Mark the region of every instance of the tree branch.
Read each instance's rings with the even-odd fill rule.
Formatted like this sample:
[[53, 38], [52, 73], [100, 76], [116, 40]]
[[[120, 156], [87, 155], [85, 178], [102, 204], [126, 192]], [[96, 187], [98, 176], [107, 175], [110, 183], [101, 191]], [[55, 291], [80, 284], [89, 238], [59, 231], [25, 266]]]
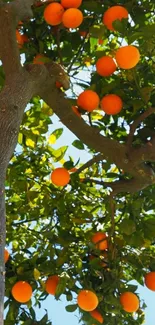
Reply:
[[76, 172], [76, 174], [79, 174], [80, 173], [87, 168], [91, 167], [93, 164], [102, 160], [103, 160], [103, 154], [99, 154], [97, 155], [96, 155], [91, 159], [84, 164], [84, 165], [79, 168], [78, 169]]
[[155, 113], [155, 108], [153, 107], [148, 108], [145, 112], [144, 112], [140, 115], [138, 117], [130, 126], [130, 131], [126, 141], [128, 153], [130, 151], [131, 147], [134, 134], [136, 130], [136, 129], [141, 122], [149, 116], [154, 113]]

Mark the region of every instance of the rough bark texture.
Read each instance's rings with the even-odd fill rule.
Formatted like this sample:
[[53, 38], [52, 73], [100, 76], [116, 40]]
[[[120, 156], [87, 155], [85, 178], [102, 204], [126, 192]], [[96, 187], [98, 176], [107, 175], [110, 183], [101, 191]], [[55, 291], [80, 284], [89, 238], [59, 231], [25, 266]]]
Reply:
[[[121, 192], [135, 192], [155, 183], [155, 176], [152, 169], [144, 163], [147, 161], [155, 161], [155, 140], [154, 138], [145, 145], [136, 150], [132, 146], [132, 138], [135, 130], [138, 125], [146, 116], [141, 116], [135, 121], [131, 127], [131, 131], [126, 145], [101, 135], [98, 130], [93, 128], [80, 119], [72, 112], [70, 104], [61, 91], [55, 88], [55, 80], [60, 81], [66, 90], [69, 86], [69, 80], [62, 68], [55, 63], [39, 66], [28, 65], [26, 68], [21, 66], [19, 52], [16, 42], [16, 27], [19, 20], [27, 19], [32, 17], [32, 13], [31, 6], [35, 4], [36, 0], [16, 0], [8, 4], [0, 2], [0, 59], [2, 60], [5, 76], [5, 85], [0, 94], [0, 191], [0, 324], [3, 324], [4, 275], [5, 268], [4, 263], [5, 231], [5, 208], [4, 197], [5, 175], [9, 161], [14, 151], [17, 142], [17, 138], [25, 107], [30, 100], [34, 95], [38, 95], [48, 104], [52, 107], [54, 111], [63, 123], [82, 141], [87, 145], [95, 150], [100, 155], [85, 166], [89, 166], [95, 162], [104, 159], [116, 164], [120, 168], [131, 175], [133, 177], [128, 181], [118, 181], [114, 183], [100, 183], [101, 185], [111, 187], [114, 195]], [[149, 114], [154, 112], [153, 107]]]

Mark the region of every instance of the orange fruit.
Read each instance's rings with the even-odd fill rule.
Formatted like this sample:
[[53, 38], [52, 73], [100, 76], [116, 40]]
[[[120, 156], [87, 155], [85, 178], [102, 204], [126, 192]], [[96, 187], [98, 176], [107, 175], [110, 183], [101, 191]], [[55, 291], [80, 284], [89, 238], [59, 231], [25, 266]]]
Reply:
[[11, 292], [13, 297], [14, 297], [15, 300], [21, 303], [25, 303], [29, 301], [31, 299], [32, 293], [32, 288], [30, 284], [28, 282], [24, 281], [18, 281], [12, 288]]
[[96, 63], [96, 67], [97, 73], [101, 76], [105, 77], [109, 76], [115, 72], [117, 67], [112, 57], [108, 56], [104, 56], [100, 58], [99, 58]]
[[58, 276], [56, 275], [52, 275], [54, 276], [50, 276], [47, 280], [45, 285], [45, 289], [48, 294], [50, 294], [55, 295], [57, 287], [58, 284], [60, 280]]
[[57, 81], [56, 82], [55, 84], [57, 88], [59, 88], [63, 87], [61, 83]]
[[78, 169], [75, 167], [74, 167], [69, 170], [71, 174], [72, 173], [73, 173], [77, 171]]
[[67, 28], [76, 28], [80, 26], [83, 20], [83, 15], [81, 11], [79, 9], [75, 8], [70, 8], [66, 10], [63, 15], [62, 20], [63, 25]]
[[91, 310], [90, 315], [100, 323], [103, 324], [104, 320], [100, 312], [96, 309], [92, 311]]
[[10, 255], [7, 249], [5, 247], [4, 254], [4, 261], [6, 264], [8, 260]]
[[44, 63], [45, 56], [41, 54], [37, 54], [34, 58], [33, 60], [33, 64], [44, 64], [45, 62]]
[[89, 290], [81, 290], [78, 295], [77, 300], [78, 305], [82, 310], [87, 311], [91, 311], [95, 309], [96, 309], [96, 306], [97, 308], [99, 302], [98, 299], [97, 295], [93, 292]]
[[121, 110], [123, 106], [123, 103], [121, 98], [117, 95], [113, 94], [109, 94], [109, 95], [104, 96], [101, 101], [101, 107], [104, 112], [109, 115], [114, 115], [118, 114]]
[[98, 39], [98, 43], [99, 45], [103, 45], [104, 41], [102, 39]]
[[97, 245], [95, 245], [97, 249], [104, 250], [108, 248], [108, 241], [106, 239], [107, 237], [105, 233], [98, 231], [100, 232], [95, 233], [92, 238], [92, 242]]
[[82, 4], [82, 0], [61, 0], [61, 5], [65, 8], [77, 8]]
[[47, 6], [44, 11], [44, 18], [47, 24], [52, 25], [57, 25], [61, 23], [62, 22], [62, 18], [64, 11], [64, 9], [62, 5], [56, 2], [54, 2], [48, 5]]
[[79, 117], [81, 118], [81, 114], [78, 109], [78, 107], [74, 106], [72, 106], [72, 109], [75, 114]]
[[78, 97], [77, 102], [78, 106], [87, 111], [90, 112], [98, 108], [99, 104], [99, 97], [95, 91], [90, 90], [86, 90], [82, 92]]
[[145, 280], [145, 284], [147, 288], [153, 291], [155, 291], [155, 271], [153, 271], [148, 273], [147, 273], [144, 278]]
[[136, 312], [139, 308], [139, 300], [136, 294], [135, 294], [131, 292], [125, 292], [120, 295], [120, 302], [124, 310], [131, 313]]
[[117, 50], [115, 58], [117, 63], [120, 68], [125, 69], [131, 69], [137, 65], [140, 59], [140, 55], [139, 51], [135, 46], [131, 45], [127, 45], [127, 46], [122, 47]]
[[20, 33], [17, 29], [16, 32], [16, 39], [20, 49], [24, 43], [28, 42], [28, 37], [24, 34], [20, 34]]
[[68, 184], [70, 180], [70, 175], [67, 169], [63, 168], [64, 167], [60, 167], [56, 168], [52, 173], [51, 176], [51, 180], [54, 185], [59, 186], [64, 186]]
[[79, 31], [79, 33], [81, 37], [85, 37], [89, 35], [88, 32], [84, 31]]
[[124, 18], [128, 18], [128, 12], [124, 7], [120, 6], [113, 6], [111, 7], [107, 10], [106, 11], [103, 16], [103, 22], [105, 26], [106, 24], [106, 27], [110, 30], [114, 31], [115, 30], [113, 26], [113, 22], [116, 20], [120, 20], [120, 21]]

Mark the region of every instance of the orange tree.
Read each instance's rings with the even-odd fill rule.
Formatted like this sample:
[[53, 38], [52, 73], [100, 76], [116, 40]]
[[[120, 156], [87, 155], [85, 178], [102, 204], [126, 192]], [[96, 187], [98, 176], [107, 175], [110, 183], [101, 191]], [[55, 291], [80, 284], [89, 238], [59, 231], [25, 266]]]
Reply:
[[[154, 119], [155, 105], [154, 78], [155, 56], [155, 28], [154, 15], [155, 5], [153, 0], [137, 1], [119, 1], [99, 0], [84, 1], [20, 0], [8, 1], [0, 0], [0, 204], [0, 324], [3, 324], [3, 301], [5, 310], [5, 324], [44, 325], [52, 324], [46, 313], [41, 321], [35, 313], [34, 305], [39, 307], [48, 294], [53, 294], [57, 300], [63, 293], [68, 301], [67, 311], [73, 312], [79, 307], [81, 323], [89, 325], [103, 323], [110, 325], [122, 325], [143, 324], [145, 303], [141, 300], [132, 279], [154, 291], [155, 272], [154, 248], [155, 232], [154, 204], [155, 190], [154, 184], [155, 140]], [[91, 159], [86, 163], [78, 160], [78, 151], [76, 157], [72, 157], [72, 151], [63, 135], [65, 125], [77, 138], [72, 144], [80, 153], [89, 152]], [[61, 146], [54, 147], [53, 143], [59, 138], [64, 142]], [[55, 128], [56, 117], [63, 123], [61, 128]], [[83, 77], [86, 70], [90, 70], [90, 79]], [[61, 166], [61, 173], [52, 171]], [[82, 87], [77, 97], [77, 86]], [[47, 131], [52, 129], [51, 133], [48, 138]], [[4, 295], [4, 276], [6, 280]]]

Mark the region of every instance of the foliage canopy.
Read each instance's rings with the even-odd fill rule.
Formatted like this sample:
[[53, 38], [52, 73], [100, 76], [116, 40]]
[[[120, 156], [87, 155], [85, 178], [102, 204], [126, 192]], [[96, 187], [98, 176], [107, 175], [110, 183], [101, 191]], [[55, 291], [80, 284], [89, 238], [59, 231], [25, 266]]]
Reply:
[[[23, 20], [16, 28], [20, 34], [26, 36], [25, 40], [18, 39], [18, 45], [24, 70], [31, 71], [35, 56], [41, 53], [42, 63], [35, 66], [38, 71], [54, 61], [63, 66], [70, 79], [70, 89], [65, 93], [63, 87], [56, 89], [56, 74], [50, 95], [41, 96], [41, 91], [27, 101], [18, 136], [18, 144], [8, 166], [5, 184], [6, 206], [6, 246], [11, 253], [6, 266], [6, 280], [5, 307], [7, 311], [5, 324], [44, 325], [52, 324], [46, 313], [41, 321], [36, 316], [35, 307], [41, 308], [41, 301], [46, 299], [45, 280], [52, 275], [59, 275], [60, 279], [56, 291], [56, 300], [64, 293], [68, 302], [67, 311], [72, 313], [79, 307], [74, 298], [81, 288], [95, 292], [99, 300], [98, 310], [102, 315], [106, 325], [141, 325], [144, 321], [145, 302], [140, 301], [140, 307], [135, 315], [123, 310], [119, 298], [121, 293], [128, 291], [135, 293], [138, 287], [130, 281], [136, 280], [139, 284], [144, 285], [144, 274], [155, 270], [155, 185], [154, 171], [155, 167], [155, 87], [154, 69], [155, 65], [155, 24], [154, 17], [155, 5], [153, 0], [118, 1], [129, 11], [129, 17], [113, 23], [114, 31], [106, 28], [102, 21], [103, 14], [108, 8], [117, 4], [116, 0], [83, 0], [80, 8], [84, 17], [82, 24], [76, 29], [65, 28], [62, 24], [55, 26], [48, 25], [44, 19], [44, 10], [51, 1], [34, 1], [32, 8], [33, 18]], [[127, 44], [136, 46], [140, 53], [140, 62], [132, 69], [118, 69], [109, 76], [103, 77], [96, 72], [96, 61], [103, 56], [115, 57], [117, 49]], [[120, 97], [124, 106], [118, 115], [107, 115], [99, 108], [90, 112], [77, 107], [80, 117], [70, 108], [77, 105], [78, 94], [87, 89], [95, 91], [101, 100], [105, 95], [114, 94]], [[14, 301], [10, 291], [17, 281], [26, 281], [31, 284], [33, 291], [33, 298], [26, 306]], [[58, 187], [51, 183], [50, 174], [57, 166], [75, 170], [70, 173], [70, 183], [64, 187]], [[108, 251], [100, 251], [92, 242], [92, 236], [98, 231], [102, 231], [108, 235]], [[98, 325], [88, 312], [80, 310], [81, 324]], [[68, 127], [77, 137], [70, 146], [64, 136], [64, 126]], [[0, 90], [4, 92], [7, 73], [2, 63], [0, 67]], [[84, 164], [81, 157], [86, 152], [91, 156], [90, 161]], [[62, 120], [62, 127], [55, 128], [56, 115]], [[57, 92], [58, 111], [54, 99], [52, 107], [52, 95]], [[68, 113], [62, 99], [64, 95], [68, 98]], [[77, 149], [77, 156], [72, 156], [72, 147]], [[59, 81], [64, 82], [63, 77]], [[10, 53], [12, 48], [10, 42]]]

